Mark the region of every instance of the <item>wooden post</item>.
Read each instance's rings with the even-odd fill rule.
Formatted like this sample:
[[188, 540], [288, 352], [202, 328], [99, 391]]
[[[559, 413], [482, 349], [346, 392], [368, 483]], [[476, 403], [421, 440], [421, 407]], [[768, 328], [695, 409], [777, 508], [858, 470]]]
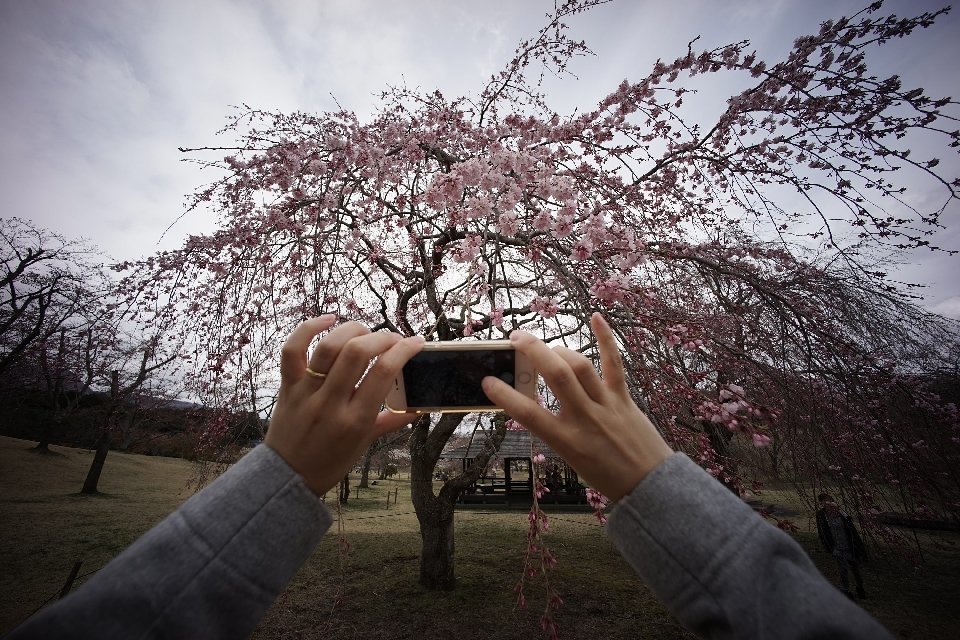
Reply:
[[387, 492], [386, 497], [386, 507], [389, 508], [390, 504], [390, 494], [391, 493]]
[[61, 599], [68, 595], [79, 572], [82, 562], [81, 560], [77, 560], [73, 566], [64, 585], [61, 590], [58, 599]]
[[398, 492], [398, 488], [396, 487], [395, 486], [394, 493], [394, 503], [396, 506], [397, 502]]

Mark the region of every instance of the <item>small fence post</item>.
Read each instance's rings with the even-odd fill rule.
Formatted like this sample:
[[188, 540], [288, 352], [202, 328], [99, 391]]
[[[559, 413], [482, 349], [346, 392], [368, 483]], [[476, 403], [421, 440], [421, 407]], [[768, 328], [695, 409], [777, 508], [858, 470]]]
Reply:
[[82, 562], [81, 560], [77, 560], [73, 566], [63, 587], [59, 595], [58, 599], [62, 599], [68, 595], [79, 572]]

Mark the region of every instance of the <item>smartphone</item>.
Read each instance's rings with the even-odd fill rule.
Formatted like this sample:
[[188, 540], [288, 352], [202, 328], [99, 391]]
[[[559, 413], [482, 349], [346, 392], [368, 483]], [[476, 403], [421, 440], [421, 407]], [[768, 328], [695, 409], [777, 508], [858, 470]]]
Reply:
[[514, 348], [509, 340], [471, 341], [426, 342], [421, 351], [406, 364], [388, 394], [385, 403], [389, 410], [399, 413], [457, 412], [494, 411], [500, 410], [487, 398], [480, 385], [485, 376], [496, 376], [530, 398], [537, 398], [537, 374], [529, 360]]

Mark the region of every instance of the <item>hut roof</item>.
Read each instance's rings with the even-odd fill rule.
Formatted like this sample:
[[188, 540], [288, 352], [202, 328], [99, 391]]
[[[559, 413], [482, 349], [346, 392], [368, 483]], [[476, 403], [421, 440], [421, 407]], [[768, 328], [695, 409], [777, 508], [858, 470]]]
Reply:
[[[530, 457], [531, 451], [531, 435], [529, 431], [523, 430], [508, 430], [498, 451], [499, 458], [521, 458]], [[442, 453], [440, 457], [444, 459], [474, 459], [483, 451], [488, 437], [488, 433], [478, 433], [468, 447], [459, 447]], [[547, 458], [560, 458], [555, 452], [538, 438], [533, 437], [533, 443], [537, 450]]]

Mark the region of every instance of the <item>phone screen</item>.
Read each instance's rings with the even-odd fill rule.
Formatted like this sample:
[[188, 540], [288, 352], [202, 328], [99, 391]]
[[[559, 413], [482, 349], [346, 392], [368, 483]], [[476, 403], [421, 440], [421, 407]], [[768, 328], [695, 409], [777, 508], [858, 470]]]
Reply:
[[481, 382], [485, 376], [495, 376], [514, 387], [515, 373], [515, 351], [508, 349], [493, 349], [489, 350], [435, 351], [421, 351], [402, 368], [408, 407], [491, 407], [495, 406], [486, 396], [481, 387]]

